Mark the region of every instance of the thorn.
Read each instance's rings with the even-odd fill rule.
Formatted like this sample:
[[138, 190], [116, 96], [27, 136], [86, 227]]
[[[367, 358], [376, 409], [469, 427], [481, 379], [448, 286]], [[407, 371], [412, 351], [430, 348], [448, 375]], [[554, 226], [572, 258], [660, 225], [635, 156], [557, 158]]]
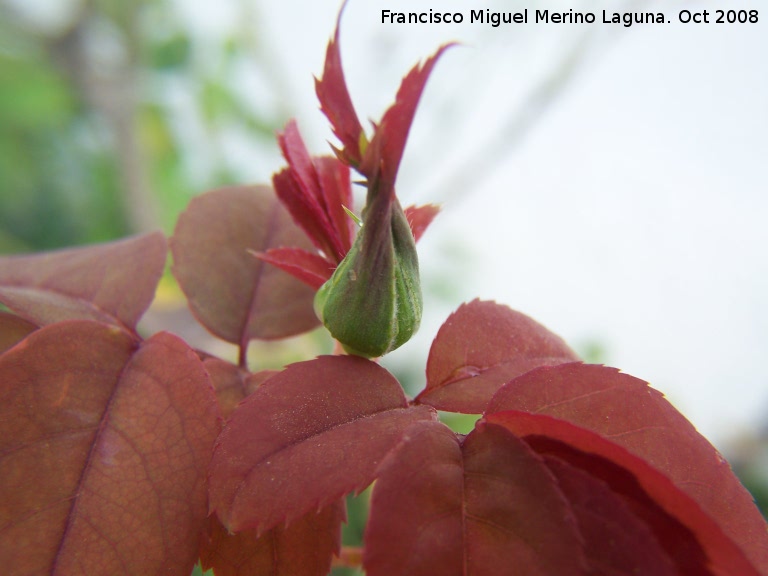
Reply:
[[343, 209], [349, 217], [356, 223], [358, 227], [362, 227], [363, 226], [363, 222], [360, 217], [359, 217], [353, 212], [345, 206], [343, 204], [342, 207]]

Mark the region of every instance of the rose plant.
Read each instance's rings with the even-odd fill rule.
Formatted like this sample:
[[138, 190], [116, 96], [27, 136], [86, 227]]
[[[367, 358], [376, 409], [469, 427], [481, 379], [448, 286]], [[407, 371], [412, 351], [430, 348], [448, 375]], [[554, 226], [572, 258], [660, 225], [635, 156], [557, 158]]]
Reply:
[[[564, 341], [530, 318], [495, 302], [475, 300], [459, 307], [440, 328], [429, 351], [425, 390], [409, 400], [396, 378], [374, 360], [404, 344], [418, 328], [423, 304], [415, 243], [439, 211], [433, 205], [403, 208], [394, 190], [398, 168], [422, 89], [445, 47], [405, 76], [393, 104], [367, 134], [353, 107], [342, 71], [337, 24], [315, 92], [338, 140], [334, 156], [311, 157], [293, 121], [277, 138], [288, 166], [274, 175], [272, 186], [225, 187], [196, 197], [181, 216], [170, 242], [174, 274], [195, 316], [213, 335], [240, 347], [236, 364], [194, 349], [171, 332], [142, 336], [136, 326], [152, 300], [166, 262], [167, 241], [159, 232], [107, 244], [0, 260], [0, 378], [0, 566], [10, 575], [187, 575], [198, 561], [218, 575], [324, 575], [337, 563], [361, 566], [368, 575], [768, 575], [768, 539], [765, 522], [725, 459], [649, 384], [606, 366], [584, 364]], [[252, 341], [285, 338], [316, 328], [321, 321], [338, 343], [336, 353], [291, 364], [278, 371], [250, 371], [246, 353]], [[363, 549], [342, 548], [341, 535], [347, 496], [373, 485]], [[457, 434], [439, 420], [438, 411], [479, 415], [470, 434]], [[352, 213], [351, 172], [368, 190], [360, 218]]]

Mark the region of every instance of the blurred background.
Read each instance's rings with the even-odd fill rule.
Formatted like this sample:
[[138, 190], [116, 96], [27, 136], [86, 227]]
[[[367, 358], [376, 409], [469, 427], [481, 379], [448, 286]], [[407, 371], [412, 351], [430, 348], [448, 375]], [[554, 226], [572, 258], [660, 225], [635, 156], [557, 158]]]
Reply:
[[[444, 55], [427, 86], [409, 141], [397, 188], [404, 204], [438, 202], [444, 211], [420, 243], [426, 310], [420, 335], [384, 361], [416, 393], [423, 385], [428, 346], [445, 317], [462, 302], [477, 297], [496, 300], [524, 312], [564, 337], [585, 359], [619, 367], [659, 388], [730, 460], [765, 510], [768, 486], [768, 375], [763, 367], [768, 349], [768, 11], [755, 0], [745, 0], [735, 8], [760, 11], [758, 23], [714, 24], [714, 11], [731, 2], [574, 1], [460, 0], [350, 0], [342, 24], [342, 54], [350, 90], [360, 117], [378, 119], [392, 100], [404, 72], [443, 43], [458, 39], [462, 44]], [[273, 134], [295, 116], [312, 152], [326, 154], [332, 134], [316, 103], [312, 76], [321, 74], [326, 44], [334, 26], [340, 0], [138, 0], [0, 0], [0, 253], [28, 252], [108, 240], [161, 227], [169, 235], [178, 215], [193, 195], [225, 184], [264, 182], [283, 164]], [[508, 11], [546, 9], [596, 12], [598, 23], [590, 25], [469, 24], [469, 10]], [[380, 11], [429, 11], [463, 11], [462, 25], [383, 25]], [[663, 12], [672, 23], [625, 26], [600, 24], [602, 10]], [[156, 314], [182, 314], [184, 302], [169, 276], [160, 286]], [[279, 364], [288, 353], [273, 343], [254, 352], [260, 365]], [[680, 24], [677, 12], [709, 10], [711, 24]], [[310, 354], [329, 345], [320, 332], [302, 344]]]

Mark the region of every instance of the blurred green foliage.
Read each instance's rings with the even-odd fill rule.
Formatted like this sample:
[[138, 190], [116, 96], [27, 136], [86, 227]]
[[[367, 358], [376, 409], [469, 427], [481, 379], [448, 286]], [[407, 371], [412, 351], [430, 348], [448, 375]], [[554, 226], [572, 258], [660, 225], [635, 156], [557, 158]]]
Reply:
[[90, 147], [85, 135], [84, 108], [67, 80], [39, 50], [15, 50], [5, 41], [0, 59], [0, 252], [58, 247], [62, 245], [123, 235], [127, 229], [119, 208], [115, 157], [100, 148]]
[[199, 563], [194, 567], [194, 568], [191, 574], [191, 576], [214, 576], [214, 573], [212, 569], [207, 571], [203, 571]]
[[[343, 546], [362, 547], [363, 543], [363, 537], [370, 506], [371, 488], [370, 487], [357, 496], [347, 495], [347, 522], [342, 525], [342, 542]], [[343, 567], [335, 567], [331, 572], [331, 576], [359, 576], [365, 573], [362, 570], [353, 568]]]
[[755, 500], [756, 504], [765, 518], [768, 520], [768, 482], [764, 473], [754, 470], [745, 470], [737, 469], [735, 471], [744, 485], [750, 492]]
[[[41, 250], [107, 240], [159, 227], [170, 233], [178, 215], [192, 195], [223, 184], [243, 181], [249, 177], [221, 151], [220, 141], [234, 130], [246, 135], [245, 141], [273, 141], [275, 130], [283, 124], [287, 115], [273, 108], [261, 114], [237, 87], [237, 69], [249, 68], [258, 71], [267, 57], [252, 36], [257, 32], [244, 26], [227, 37], [213, 41], [196, 36], [178, 12], [178, 6], [167, 0], [143, 0], [136, 2], [101, 0], [70, 4], [69, 11], [52, 24], [41, 11], [47, 8], [24, 8], [20, 0], [0, 0], [0, 253]], [[266, 81], [263, 88], [268, 94], [272, 87]]]

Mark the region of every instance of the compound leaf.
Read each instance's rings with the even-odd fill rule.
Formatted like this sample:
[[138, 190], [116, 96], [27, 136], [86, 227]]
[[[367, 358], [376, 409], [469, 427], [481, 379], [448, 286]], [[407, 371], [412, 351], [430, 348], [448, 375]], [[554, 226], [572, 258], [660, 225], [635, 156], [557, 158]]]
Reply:
[[80, 319], [94, 320], [134, 330], [137, 322], [151, 302], [165, 264], [167, 250], [165, 237], [160, 231], [114, 242], [32, 255], [10, 256], [0, 258], [0, 301], [22, 317], [38, 325], [44, 325], [65, 320]]
[[462, 306], [448, 318], [439, 331], [430, 350], [427, 367], [427, 387], [417, 398], [417, 402], [430, 405], [442, 411], [482, 414], [496, 390], [511, 379], [541, 365], [549, 365], [578, 360], [576, 354], [557, 336], [527, 316], [494, 302], [475, 300]]
[[262, 382], [278, 372], [274, 370], [265, 370], [254, 373], [250, 373], [234, 364], [214, 357], [209, 357], [202, 362], [211, 379], [223, 418], [228, 418], [237, 405], [241, 401], [258, 387]]
[[435, 412], [427, 407], [409, 407], [399, 383], [384, 369], [372, 362], [358, 357], [324, 356], [310, 361], [293, 364], [264, 382], [233, 411], [217, 442], [212, 464], [210, 495], [211, 507], [231, 532], [254, 528], [259, 534], [325, 506], [349, 492], [362, 490], [374, 480], [377, 466], [396, 444], [405, 427], [415, 421], [435, 418]]
[[560, 459], [602, 481], [628, 504], [634, 514], [649, 527], [680, 574], [700, 574], [704, 575], [733, 574], [757, 576], [758, 572], [737, 544], [726, 535], [714, 518], [707, 514], [698, 503], [679, 488], [664, 474], [617, 444], [589, 430], [550, 416], [511, 410], [489, 414], [479, 424], [489, 423], [502, 426], [523, 440], [540, 455]]
[[733, 473], [727, 462], [711, 444], [697, 432], [693, 425], [666, 400], [663, 395], [645, 382], [612, 368], [578, 363], [570, 363], [557, 366], [542, 367], [516, 378], [501, 388], [488, 406], [488, 413], [515, 410], [552, 416], [596, 433], [629, 451], [669, 477], [677, 487], [697, 501], [734, 542], [738, 542], [753, 563], [768, 573], [768, 541], [765, 521], [746, 490]]
[[645, 574], [657, 576], [675, 576], [679, 574], [671, 558], [657, 540], [652, 530], [632, 510], [631, 506], [617, 494], [603, 481], [557, 458], [547, 456], [544, 461], [557, 479], [560, 489], [568, 500], [577, 519], [579, 530], [584, 540], [584, 554], [591, 573], [617, 576], [628, 574]]
[[325, 576], [329, 572], [333, 555], [339, 553], [341, 544], [341, 524], [345, 518], [345, 503], [343, 499], [337, 501], [317, 512], [311, 511], [286, 527], [278, 526], [258, 536], [255, 530], [247, 530], [234, 534], [228, 533], [215, 516], [208, 517], [209, 524], [201, 554], [201, 562], [204, 569], [213, 568], [216, 576], [248, 576], [264, 574], [284, 574], [294, 576]]
[[13, 346], [39, 327], [35, 324], [30, 322], [16, 315], [0, 311], [0, 354]]
[[364, 565], [369, 576], [397, 574], [403, 576], [460, 576], [468, 574], [577, 576], [582, 574], [581, 542], [575, 519], [553, 476], [538, 456], [523, 442], [500, 426], [484, 426], [474, 431], [462, 441], [446, 427], [437, 423], [418, 423], [409, 428], [400, 447], [384, 464], [373, 491], [370, 520], [365, 535]]
[[342, 148], [337, 151], [338, 156], [351, 166], [357, 166], [362, 159], [361, 144], [366, 142], [363, 130], [351, 100], [345, 79], [341, 61], [339, 36], [342, 9], [339, 13], [333, 39], [329, 42], [326, 52], [324, 68], [322, 78], [315, 81], [316, 92], [321, 105], [321, 109], [328, 119], [335, 134], [342, 144]]
[[314, 291], [281, 270], [254, 257], [252, 252], [262, 252], [282, 246], [298, 247], [312, 250], [311, 244], [303, 232], [295, 225], [270, 188], [263, 186], [242, 186], [218, 189], [194, 198], [179, 218], [170, 244], [174, 260], [173, 272], [188, 299], [191, 310], [202, 324], [215, 335], [229, 342], [244, 346], [253, 338], [270, 339], [286, 337], [312, 329], [319, 324], [313, 309]]
[[139, 345], [134, 338], [118, 328], [88, 321], [67, 321], [42, 328], [0, 357], [0, 469], [0, 562], [7, 574], [81, 574], [98, 575], [173, 574], [188, 576], [196, 560], [199, 538], [206, 512], [206, 476], [213, 444], [220, 427], [217, 405], [208, 378], [196, 354], [177, 338], [163, 332]]

